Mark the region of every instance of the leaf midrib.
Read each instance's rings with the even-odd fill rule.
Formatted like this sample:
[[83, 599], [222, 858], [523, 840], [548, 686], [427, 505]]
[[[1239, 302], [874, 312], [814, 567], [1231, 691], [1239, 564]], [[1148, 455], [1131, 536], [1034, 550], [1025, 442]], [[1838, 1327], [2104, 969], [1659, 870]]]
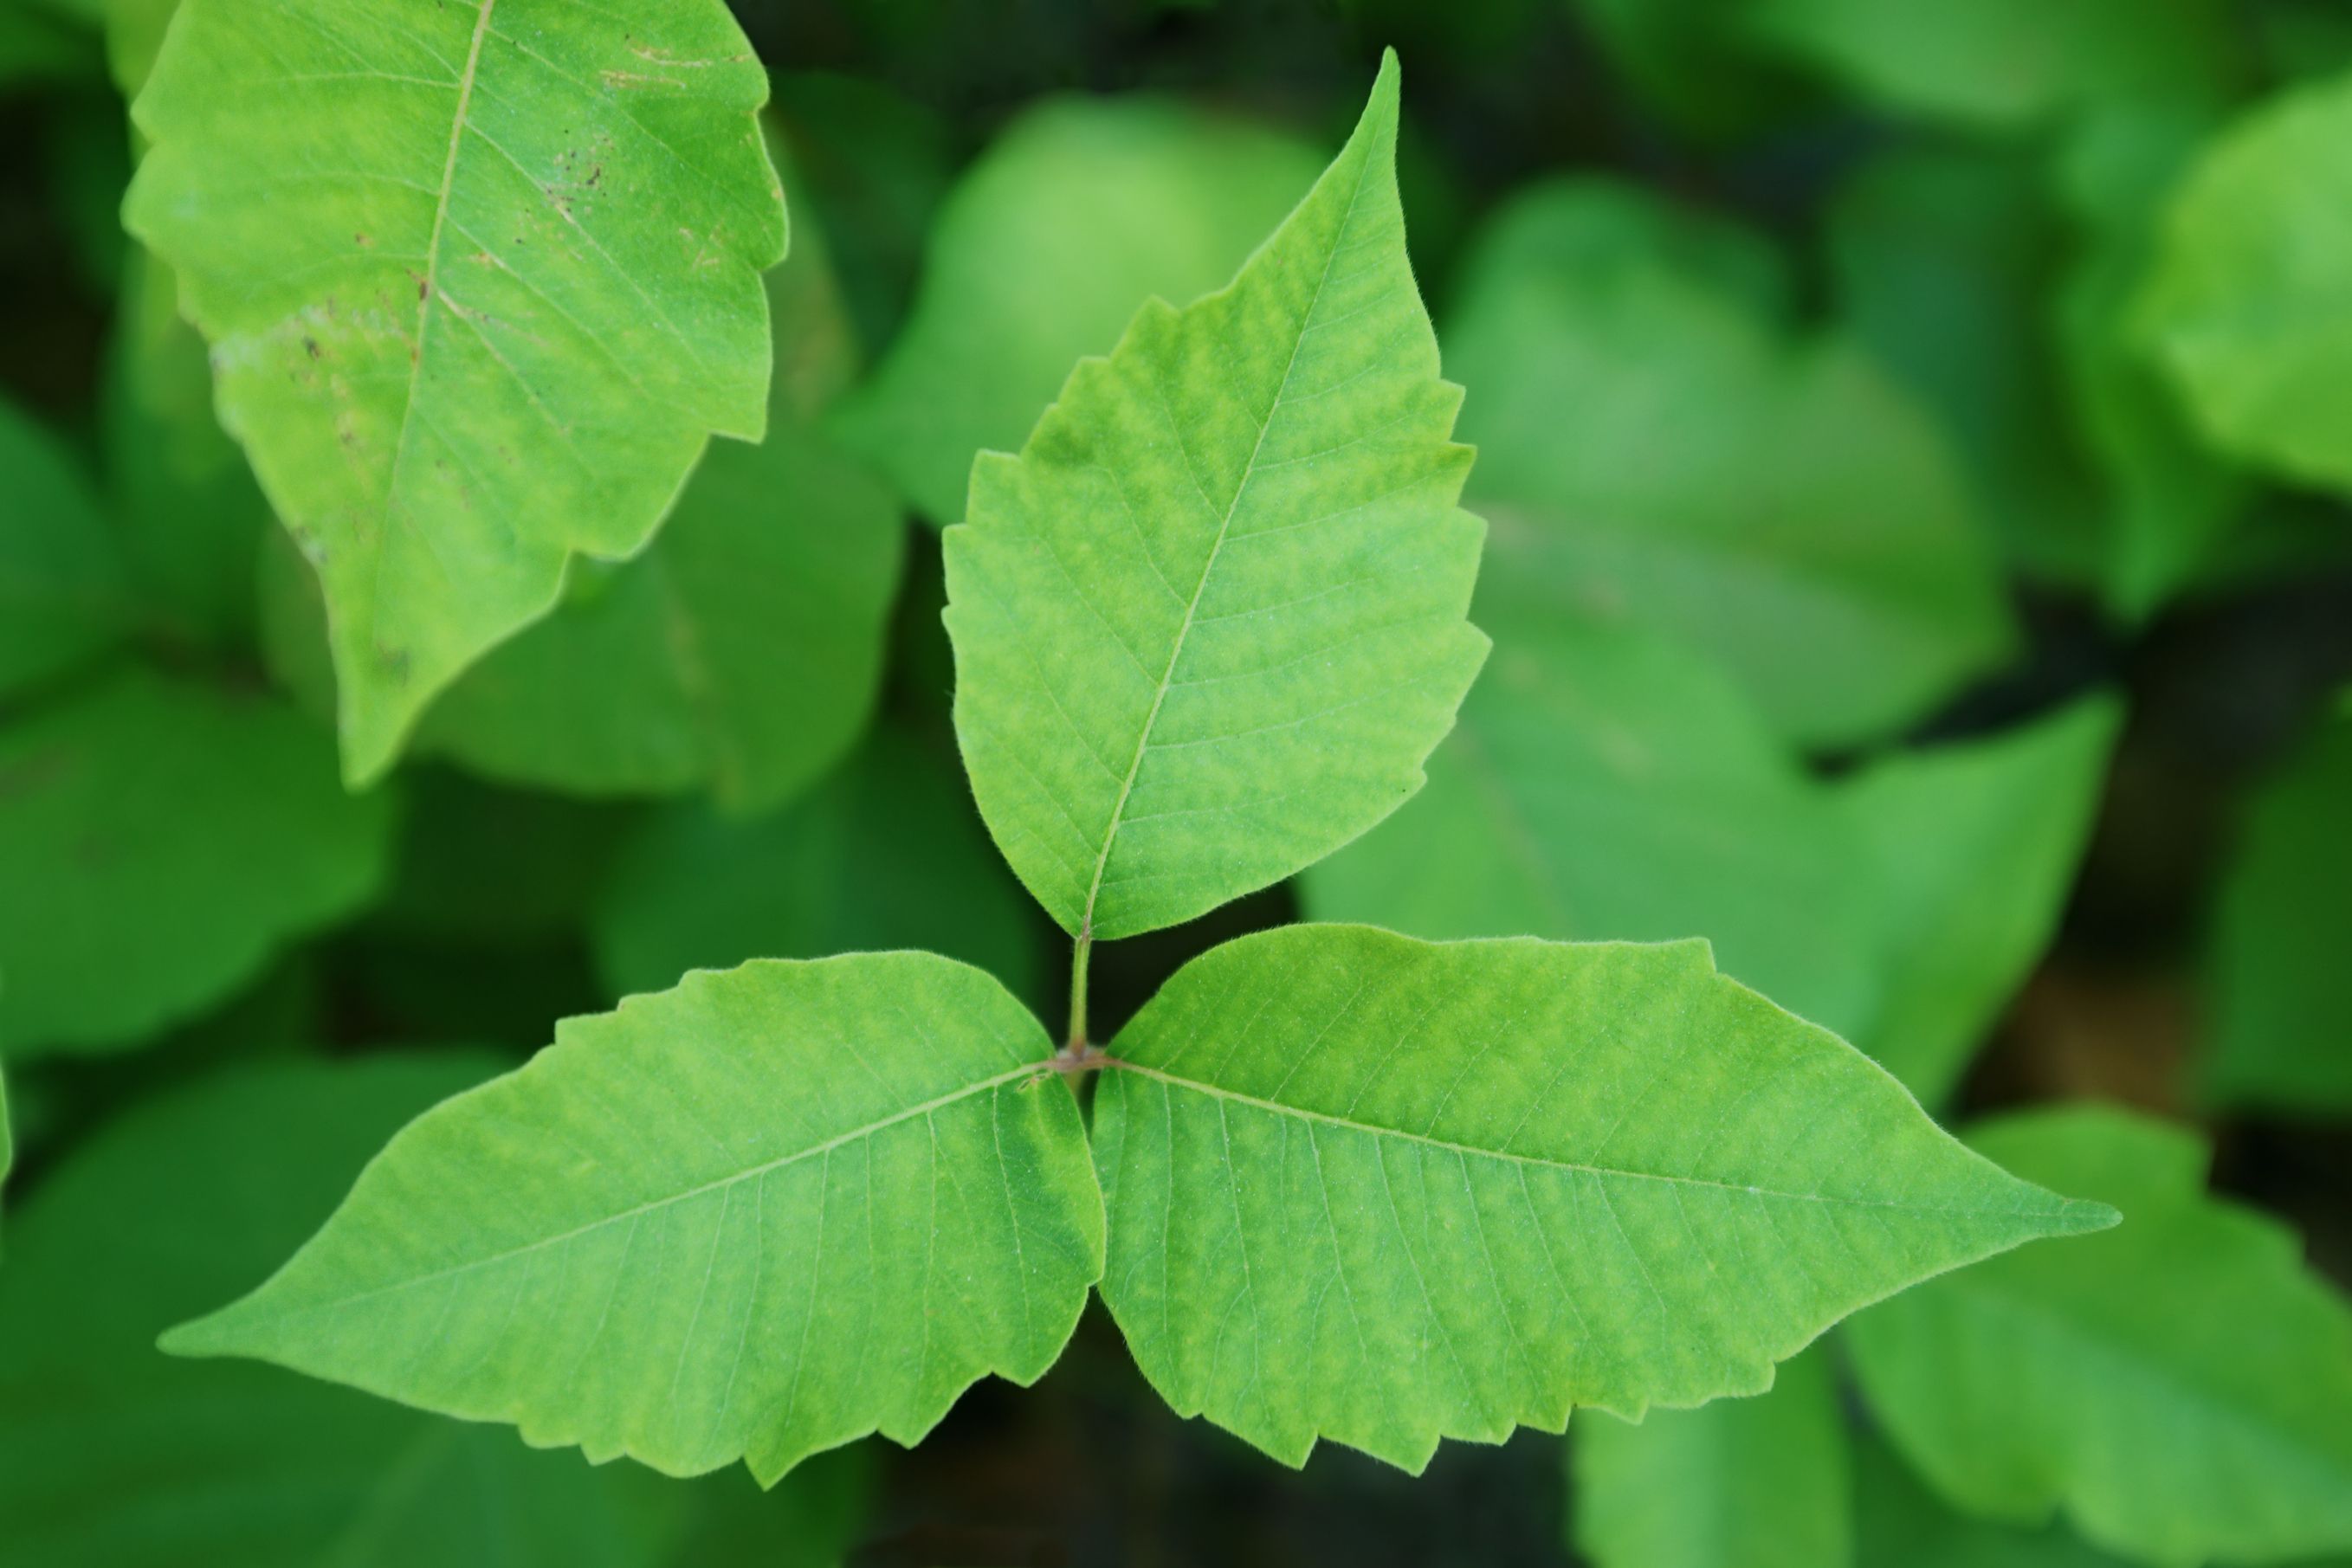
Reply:
[[289, 1316], [337, 1310], [382, 1295], [480, 1270], [563, 1243], [604, 1228], [717, 1192], [870, 1137], [887, 1130], [1024, 1079], [1046, 1075], [1054, 1070], [1047, 1061], [1030, 1061], [805, 1147], [681, 1191], [648, 1200], [560, 1232], [466, 1262], [408, 1276], [367, 1290], [293, 1308], [274, 1315]]
[[[386, 519], [397, 514], [394, 504], [413, 429], [434, 308], [439, 298], [437, 273], [456, 173], [484, 44], [489, 33], [489, 21], [498, 0], [481, 0], [464, 67], [457, 82], [457, 97], [425, 256], [426, 272], [419, 289], [417, 337], [385, 489]], [[376, 560], [379, 574], [385, 552], [377, 550]]]
[[1213, 540], [1159, 680], [1131, 759], [1108, 821], [1076, 934], [1080, 941], [1091, 940], [1096, 909], [1108, 864], [1131, 793], [1203, 595], [1233, 522], [1256, 473], [1264, 444], [1286, 397], [1307, 332], [1318, 308], [1375, 159], [1368, 152], [1360, 161], [1354, 186], [1326, 256], [1325, 264], [1306, 310], [1301, 313], [1283, 376], [1260, 423], [1254, 445]]
[[[1393, 1139], [1450, 1153], [1548, 1170], [1714, 1189], [1728, 1193], [1839, 1207], [1889, 1209], [1905, 1213], [1949, 1215], [1982, 1219], [2044, 1218], [2032, 1209], [1974, 1208], [1797, 1192], [1726, 1182], [1700, 1176], [1637, 1170], [1561, 1160], [1476, 1146], [1281, 1103], [1190, 1079], [1116, 1057], [1097, 1058], [1106, 1069], [1129, 1072], [1171, 1086], [1265, 1112], [1378, 1137]], [[2081, 1205], [2070, 1199], [2062, 1207], [2046, 1213], [2050, 1219], [2061, 1218]]]

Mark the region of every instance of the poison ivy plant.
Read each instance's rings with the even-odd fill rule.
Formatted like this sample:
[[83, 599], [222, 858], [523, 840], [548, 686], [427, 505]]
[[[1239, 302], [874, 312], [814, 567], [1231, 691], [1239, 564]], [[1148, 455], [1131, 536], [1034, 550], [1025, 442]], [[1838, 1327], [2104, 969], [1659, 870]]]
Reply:
[[898, 726], [885, 723], [842, 768], [793, 805], [759, 819], [731, 819], [695, 804], [668, 809], [631, 837], [597, 900], [590, 930], [600, 975], [614, 996], [664, 988], [688, 969], [729, 967], [755, 956], [815, 957], [842, 951], [929, 948], [983, 968], [1032, 1004], [1043, 998], [1041, 954], [1021, 890], [993, 856], [951, 762]]
[[[1825, 1351], [1816, 1348], [1784, 1364], [1768, 1396], [1721, 1400], [1692, 1411], [1653, 1411], [1637, 1426], [1605, 1417], [1580, 1421], [1571, 1442], [1579, 1507], [1574, 1543], [1599, 1568], [1842, 1568], [1854, 1563], [1851, 1460], [1836, 1386]], [[1863, 1559], [1895, 1568], [1895, 1559]]]
[[1546, 573], [1588, 604], [1616, 608], [1709, 651], [1752, 695], [1780, 732], [1805, 745], [1845, 745], [1885, 735], [2005, 651], [2011, 632], [1960, 479], [1933, 427], [1848, 340], [1792, 340], [1747, 290], [1727, 289], [1721, 263], [1701, 271], [1664, 254], [1559, 237], [1582, 227], [1621, 232], [1625, 197], [1574, 184], [1539, 188], [1507, 207], [1472, 261], [1445, 339], [1454, 371], [1479, 389], [1463, 429], [1481, 455], [1470, 497], [1506, 528], [1536, 538], [1557, 564]]
[[248, 1353], [467, 1418], [514, 1421], [536, 1447], [577, 1443], [598, 1462], [625, 1453], [673, 1475], [700, 1474], [742, 1458], [768, 1483], [805, 1457], [875, 1430], [912, 1444], [985, 1372], [1031, 1382], [1059, 1354], [1100, 1266], [1103, 1222], [1075, 1101], [1043, 1073], [1048, 1039], [1019, 1003], [983, 973], [929, 954], [887, 954], [760, 964], [689, 977], [676, 989], [560, 1026], [556, 1044], [522, 1071], [446, 1103], [405, 1129], [368, 1170], [329, 1227], [252, 1296], [167, 1336], [164, 1348], [186, 1354]]
[[1974, 127], [2021, 130], [2071, 110], [2118, 100], [2169, 98], [2210, 101], [2222, 97], [2240, 61], [2234, 15], [2221, 0], [2078, 0], [2055, 9], [2026, 0], [1918, 0], [1899, 8], [1877, 6], [1865, 0], [1761, 0], [1744, 18], [1753, 36], [1821, 64], [1879, 103]]
[[2346, 694], [2334, 718], [2254, 800], [2220, 896], [2208, 968], [2211, 984], [2211, 1046], [2205, 1070], [2209, 1090], [2218, 1100], [2291, 1110], [2352, 1109], [2352, 978], [2341, 961], [2342, 913], [2352, 881], [2352, 693]]
[[1031, 111], [1007, 129], [958, 185], [936, 220], [912, 316], [873, 379], [845, 402], [834, 428], [891, 478], [922, 515], [942, 527], [962, 519], [974, 453], [1016, 446], [1061, 388], [1074, 358], [1108, 349], [1145, 296], [1185, 300], [1223, 283], [1316, 174], [1316, 159], [1304, 144], [1244, 120], [1154, 99], [1055, 101]]
[[[694, 1552], [697, 1535], [742, 1510], [749, 1485], [676, 1489], [628, 1469], [593, 1470], [573, 1455], [536, 1454], [503, 1434], [436, 1420], [258, 1366], [173, 1362], [152, 1352], [156, 1329], [263, 1269], [316, 1222], [336, 1189], [405, 1116], [497, 1070], [494, 1057], [447, 1051], [380, 1053], [346, 1065], [303, 1061], [232, 1071], [141, 1106], [70, 1155], [12, 1220], [5, 1290], [0, 1290], [0, 1531], [12, 1558], [53, 1568], [161, 1568], [192, 1562], [396, 1568], [425, 1562], [688, 1568], [714, 1560]], [[831, 1465], [764, 1500], [765, 1563], [832, 1563], [843, 1525], [830, 1517], [826, 1490], [854, 1500], [856, 1478]]]
[[1422, 784], [1420, 763], [1447, 730], [1487, 647], [1465, 618], [1484, 526], [1454, 507], [1472, 453], [1449, 440], [1461, 390], [1439, 378], [1437, 346], [1409, 268], [1393, 172], [1397, 101], [1394, 71], [1386, 69], [1363, 121], [1330, 169], [1227, 287], [1179, 311], [1156, 299], [1143, 307], [1108, 359], [1082, 361], [1017, 457], [991, 452], [975, 460], [967, 522], [944, 536], [958, 733], [982, 815], [1015, 872], [1062, 926], [1081, 941], [1125, 936], [1186, 920], [1309, 864], [1384, 817]]
[[[1325, 1435], [1418, 1471], [1444, 1436], [1498, 1441], [1517, 1423], [1559, 1430], [1576, 1404], [1627, 1416], [1765, 1389], [1773, 1369], [1841, 1316], [1907, 1283], [2032, 1239], [2110, 1225], [2113, 1212], [2027, 1186], [1945, 1138], [1900, 1085], [1838, 1040], [1716, 974], [1704, 944], [1570, 946], [1526, 938], [1433, 945], [1366, 927], [1306, 925], [1238, 939], [1188, 965], [1117, 1037], [1096, 1109], [1095, 1145], [1112, 1237], [1102, 1293], [1147, 1376], [1181, 1413], [1202, 1413], [1294, 1466]], [[1790, 1140], [1785, 1130], [1830, 1104], [1836, 1129]]]
[[1944, 1495], [1969, 1511], [2034, 1523], [2060, 1507], [2091, 1541], [2154, 1563], [2277, 1561], [2352, 1547], [2352, 1310], [2302, 1266], [2295, 1239], [2280, 1225], [2203, 1193], [2204, 1150], [2192, 1135], [2119, 1111], [2086, 1107], [2021, 1113], [1982, 1125], [1971, 1145], [2027, 1175], [2114, 1203], [2127, 1221], [2112, 1235], [2060, 1255], [2024, 1253], [1924, 1288], [1855, 1319], [1847, 1334], [1864, 1390], [1896, 1446]]
[[0, 401], [0, 480], [9, 493], [9, 524], [0, 530], [0, 698], [10, 698], [75, 668], [121, 639], [131, 622], [131, 598], [124, 570], [85, 480], [59, 443], [24, 414]]
[[352, 913], [383, 881], [394, 813], [388, 797], [352, 798], [338, 786], [328, 737], [276, 700], [130, 669], [80, 686], [0, 728], [0, 1054], [118, 1048], [227, 995], [283, 942]]
[[758, 274], [784, 252], [782, 200], [754, 121], [767, 78], [718, 0], [592, 9], [541, 0], [493, 0], [422, 11], [373, 0], [321, 7], [190, 0], [171, 28], [133, 113], [152, 143], [125, 204], [126, 223], [178, 273], [183, 307], [212, 343], [218, 409], [324, 586], [339, 684], [345, 774], [364, 782], [387, 768], [425, 706], [487, 650], [553, 608], [578, 556], [617, 559], [644, 547], [711, 433], [755, 440], [764, 429], [770, 343]]
[[2238, 457], [2305, 483], [2352, 489], [2352, 403], [2345, 393], [2352, 341], [2346, 317], [2348, 242], [2338, 221], [2352, 177], [2352, 74], [2346, 74], [2281, 95], [2244, 116], [2201, 152], [2166, 216], [2154, 272], [2139, 305], [2144, 336], [2210, 441]]
[[[866, 1431], [914, 1442], [979, 1375], [1041, 1376], [1097, 1286], [1146, 1374], [1169, 1399], [1295, 1464], [1326, 1437], [1417, 1470], [1444, 1435], [1496, 1439], [1521, 1422], [1558, 1428], [1580, 1402], [1626, 1414], [1756, 1390], [1835, 1318], [1915, 1281], [2032, 1239], [2104, 1228], [2114, 1213], [2016, 1180], [1940, 1133], [1900, 1084], [1842, 1041], [1717, 974], [1704, 944], [1428, 943], [1359, 926], [1299, 925], [1238, 939], [1192, 962], [1103, 1051], [1086, 1033], [1087, 966], [1094, 941], [1194, 915], [1318, 856], [1408, 795], [1485, 649], [1464, 618], [1479, 528], [1452, 507], [1468, 454], [1445, 440], [1454, 405], [1408, 271], [1393, 176], [1398, 71], [1391, 56], [1347, 148], [1231, 287], [1183, 310], [1147, 302], [1112, 359], [1085, 362], [1020, 456], [980, 459], [971, 521], [946, 535], [959, 729], [983, 814], [1014, 867], [1074, 935], [1069, 1042], [1061, 1049], [996, 979], [927, 952], [756, 961], [559, 1025], [557, 1043], [520, 1070], [431, 1110], [393, 1138], [328, 1223], [258, 1290], [165, 1336], [173, 1352], [257, 1356], [467, 1418], [514, 1422], [527, 1439], [689, 1475], [743, 1458], [762, 1481]], [[1128, 779], [1095, 819], [1092, 873], [1072, 879], [1034, 856], [1046, 796], [1009, 784], [1007, 768], [1081, 780], [1101, 741], [1090, 720], [1131, 749]], [[1132, 685], [1112, 627], [1153, 637], [1159, 674]], [[1220, 825], [1130, 839], [1124, 831], [1189, 811]], [[1324, 817], [1270, 809], [1295, 794], [1318, 796]]]

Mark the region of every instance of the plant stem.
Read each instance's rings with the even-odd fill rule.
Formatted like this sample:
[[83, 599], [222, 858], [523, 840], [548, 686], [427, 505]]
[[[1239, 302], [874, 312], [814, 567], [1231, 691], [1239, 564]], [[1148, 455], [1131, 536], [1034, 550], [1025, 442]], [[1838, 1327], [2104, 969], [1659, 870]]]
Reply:
[[1092, 942], [1091, 934], [1082, 934], [1075, 941], [1072, 960], [1068, 1018], [1068, 1034], [1063, 1055], [1073, 1060], [1082, 1059], [1089, 1050], [1087, 1029], [1087, 977]]

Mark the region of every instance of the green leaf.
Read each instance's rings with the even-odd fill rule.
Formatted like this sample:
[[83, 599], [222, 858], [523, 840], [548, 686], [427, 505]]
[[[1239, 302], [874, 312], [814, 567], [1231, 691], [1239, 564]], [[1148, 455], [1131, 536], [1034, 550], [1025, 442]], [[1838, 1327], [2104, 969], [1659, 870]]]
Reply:
[[2116, 702], [2095, 697], [2034, 724], [1987, 739], [1901, 754], [1867, 770], [1840, 794], [1877, 882], [1872, 925], [1883, 978], [1880, 1006], [1852, 1035], [1855, 1041], [1931, 1107], [1941, 1104], [2025, 976], [2051, 944], [2087, 843], [2122, 714]]
[[[716, 1480], [686, 1490], [628, 1469], [593, 1470], [574, 1456], [535, 1453], [502, 1432], [439, 1420], [257, 1365], [173, 1362], [152, 1350], [157, 1329], [250, 1279], [314, 1227], [372, 1150], [409, 1114], [495, 1071], [495, 1060], [472, 1053], [393, 1053], [340, 1064], [299, 1061], [228, 1073], [139, 1105], [63, 1159], [12, 1222], [5, 1290], [0, 1290], [0, 1343], [18, 1349], [0, 1368], [0, 1533], [14, 1557], [48, 1568], [171, 1568], [197, 1562], [257, 1568], [395, 1568], [428, 1562], [615, 1568], [700, 1564], [688, 1536], [740, 1506]], [[824, 1530], [825, 1508], [799, 1486], [773, 1499], [773, 1523]], [[817, 1542], [772, 1541], [791, 1563], [817, 1561]]]
[[1644, 630], [1554, 611], [1538, 588], [1542, 566], [1506, 538], [1492, 549], [1477, 612], [1497, 640], [1488, 669], [1466, 700], [1455, 733], [1429, 760], [1429, 786], [1381, 827], [1305, 873], [1304, 908], [1315, 919], [1370, 922], [1433, 939], [1529, 935], [1561, 940], [1708, 938], [1723, 970], [1802, 1016], [1849, 1030], [1873, 1014], [1879, 987], [1873, 890], [1850, 822], [1710, 660]]
[[1876, 1437], [1865, 1437], [1855, 1445], [1856, 1538], [1864, 1568], [2118, 1568], [2125, 1562], [2088, 1545], [2062, 1526], [2030, 1531], [1961, 1514], [1939, 1500]]
[[2242, 119], [2203, 152], [2171, 206], [2139, 316], [2146, 338], [2210, 442], [2240, 458], [2306, 483], [2352, 489], [2352, 243], [2343, 233], [2339, 216], [2352, 195], [2352, 73], [2279, 95]]
[[1958, 476], [1932, 424], [1850, 343], [1840, 338], [1792, 341], [1717, 265], [1699, 268], [1662, 249], [1529, 245], [1514, 236], [1527, 227], [1622, 226], [1623, 195], [1568, 183], [1522, 195], [1489, 233], [1494, 262], [1475, 261], [1445, 339], [1452, 370], [1476, 389], [1463, 426], [1481, 455], [1470, 494], [1503, 534], [1529, 538], [1553, 559], [1547, 579], [1572, 584], [1582, 603], [1616, 608], [1707, 650], [1761, 704], [1778, 731], [1805, 745], [1849, 743], [1885, 734], [2007, 651], [2011, 629]]
[[[798, 794], [839, 760], [865, 727], [878, 693], [888, 613], [900, 573], [906, 531], [887, 493], [784, 404], [760, 444], [723, 444], [706, 455], [660, 534], [637, 558], [617, 566], [576, 562], [564, 603], [462, 673], [417, 724], [411, 752], [448, 758], [484, 777], [510, 784], [593, 796], [660, 796], [706, 789], [731, 811], [759, 811]], [[281, 549], [265, 561], [265, 614], [273, 664], [315, 701], [328, 687], [318, 585]], [[809, 333], [780, 332], [779, 365], [792, 365]]]
[[1461, 391], [1437, 376], [1437, 348], [1410, 270], [1393, 170], [1399, 87], [1390, 55], [1357, 131], [1311, 192], [1228, 287], [1181, 311], [1147, 302], [1109, 359], [1083, 361], [1018, 457], [987, 453], [974, 465], [970, 521], [944, 536], [958, 734], [983, 818], [1017, 874], [1067, 932], [1118, 938], [1186, 920], [1299, 870], [1377, 822], [1421, 786], [1420, 764], [1445, 732], [1486, 653], [1486, 639], [1465, 620], [1484, 527], [1454, 506], [1472, 454], [1448, 439]]
[[988, 843], [950, 755], [938, 755], [896, 726], [884, 726], [850, 761], [802, 800], [761, 819], [729, 819], [700, 806], [679, 806], [656, 818], [628, 842], [596, 903], [590, 930], [600, 973], [614, 995], [662, 988], [688, 969], [727, 967], [756, 956], [816, 957], [841, 951], [930, 949], [985, 969], [1024, 998], [1043, 998], [1041, 956], [1029, 904]]
[[2062, 351], [2072, 387], [2077, 424], [2113, 497], [2105, 593], [2111, 606], [2126, 618], [2141, 619], [2210, 570], [2218, 543], [2245, 508], [2246, 481], [2195, 439], [2185, 413], [2144, 352], [2132, 326], [2132, 312], [2154, 254], [2158, 219], [2185, 167], [2210, 130], [2210, 115], [2134, 107], [2088, 118], [2067, 144], [2059, 170], [2063, 194], [2084, 235], [2075, 262], [2058, 295]]
[[1848, 1441], [1826, 1353], [1818, 1347], [1784, 1364], [1769, 1395], [1717, 1401], [1692, 1411], [1653, 1411], [1637, 1426], [1601, 1416], [1578, 1423], [1574, 1442], [1575, 1544], [1600, 1568], [1841, 1568], [1854, 1562]]
[[220, 428], [213, 410], [211, 373], [203, 339], [176, 314], [176, 284], [169, 269], [145, 251], [134, 249], [128, 262], [100, 394], [109, 498], [131, 575], [156, 622], [184, 638], [215, 646], [241, 646], [253, 632], [258, 551], [272, 517], [242, 453]]
[[2116, 1110], [2084, 1107], [2022, 1113], [1980, 1126], [1970, 1145], [2031, 1177], [2095, 1196], [2122, 1208], [2126, 1222], [2111, 1236], [2067, 1249], [2033, 1249], [1916, 1291], [1857, 1319], [1848, 1333], [1864, 1390], [1896, 1446], [1948, 1499], [1973, 1512], [2035, 1523], [2061, 1506], [2092, 1542], [2149, 1562], [2269, 1561], [2352, 1547], [2352, 1312], [2302, 1265], [2296, 1240], [2282, 1225], [2201, 1191], [2205, 1152], [2194, 1135]]
[[2111, 1225], [2113, 1213], [2020, 1183], [1941, 1134], [1898, 1083], [1840, 1040], [1715, 973], [1704, 944], [1571, 946], [1526, 939], [1433, 945], [1365, 927], [1297, 925], [1243, 937], [1188, 964], [1115, 1040], [1095, 1107], [1096, 1155], [1111, 1224], [1102, 1294], [1150, 1380], [1181, 1414], [1201, 1414], [1293, 1466], [1326, 1437], [1418, 1471], [1444, 1436], [1498, 1441], [1517, 1423], [1559, 1430], [1574, 1405], [1626, 1416], [1764, 1390], [1783, 1360], [1843, 1315], [1919, 1280], [2026, 1241]]
[[622, 0], [597, 11], [512, 0], [431, 8], [356, 0], [331, 8], [187, 0], [133, 112], [152, 142], [125, 205], [126, 223], [179, 274], [183, 307], [212, 343], [220, 413], [325, 585], [340, 689], [345, 773], [356, 781], [380, 775], [430, 699], [489, 648], [554, 607], [574, 555], [617, 559], [643, 548], [712, 432], [753, 440], [762, 432], [770, 349], [759, 273], [784, 252], [782, 201], [754, 121], [767, 78], [718, 0]]
[[2076, 0], [2057, 9], [2028, 0], [1921, 0], [1895, 8], [1863, 0], [1760, 0], [1745, 20], [1752, 35], [1828, 68], [1876, 104], [1977, 129], [2020, 130], [2078, 108], [2120, 99], [2172, 98], [2211, 101], [2223, 95], [2240, 66], [2238, 19], [2224, 0]]
[[448, 757], [493, 779], [587, 794], [664, 794], [706, 786], [728, 810], [753, 812], [795, 796], [842, 758], [865, 727], [878, 692], [887, 613], [900, 571], [905, 533], [888, 494], [809, 429], [777, 419], [762, 444], [719, 446], [706, 456], [658, 538], [636, 559], [595, 577], [578, 566], [569, 601], [462, 675], [418, 727], [415, 751]]
[[0, 910], [0, 1055], [121, 1046], [228, 995], [283, 943], [355, 911], [378, 889], [385, 873], [394, 814], [388, 796], [350, 797], [337, 783], [328, 736], [277, 702], [131, 670], [0, 728], [0, 885], [12, 890]]
[[742, 1458], [768, 1483], [805, 1457], [873, 1430], [911, 1445], [984, 1373], [1032, 1382], [1062, 1350], [1101, 1264], [1102, 1218], [1074, 1098], [1045, 1069], [1051, 1046], [1037, 1022], [985, 974], [930, 955], [904, 953], [751, 964], [558, 1025], [557, 1043], [521, 1070], [433, 1110], [394, 1138], [327, 1225], [278, 1273], [244, 1300], [165, 1336], [176, 1354], [250, 1354], [467, 1419], [513, 1421], [534, 1447], [577, 1443], [597, 1462], [625, 1453], [672, 1475], [695, 1475]]
[[2352, 977], [2343, 962], [2343, 916], [2352, 879], [2352, 699], [2288, 768], [2255, 797], [2243, 825], [2238, 850], [2221, 885], [2209, 961], [2211, 1043], [2204, 1071], [2210, 1093], [2222, 1103], [2338, 1111], [2352, 1109]]
[[1434, 939], [1527, 934], [1558, 939], [1707, 937], [1725, 972], [1852, 1040], [1932, 1105], [1941, 1099], [2053, 933], [2083, 850], [2116, 721], [2113, 705], [2097, 700], [2007, 736], [1893, 756], [1837, 786], [1813, 779], [1720, 673], [1695, 653], [1636, 629], [1549, 609], [1544, 571], [1507, 538], [1496, 544], [1477, 609], [1497, 648], [1452, 738], [1431, 758], [1429, 786], [1388, 822], [1304, 874], [1304, 907], [1316, 919], [1368, 921]]
[[974, 454], [1016, 447], [1063, 386], [1074, 361], [1112, 345], [1145, 298], [1187, 300], [1225, 283], [1316, 175], [1316, 157], [1303, 143], [1241, 120], [1158, 99], [1051, 100], [1013, 122], [960, 183], [932, 225], [922, 285], [909, 319], [871, 381], [845, 404], [835, 426], [842, 438], [887, 475], [924, 516], [941, 526], [962, 519]]
[[2053, 355], [2052, 294], [2063, 284], [2068, 235], [2051, 209], [2047, 158], [2002, 145], [1900, 143], [1864, 162], [1841, 187], [1829, 210], [1827, 240], [1838, 308], [1867, 350], [1943, 426], [1964, 461], [1985, 522], [2004, 558], [2037, 577], [2070, 584], [2097, 585], [2110, 553], [2105, 500], [2077, 447]]
[[0, 483], [8, 496], [8, 526], [0, 528], [0, 698], [14, 696], [80, 665], [121, 638], [131, 621], [129, 594], [118, 549], [82, 476], [59, 443], [26, 415], [0, 401]]

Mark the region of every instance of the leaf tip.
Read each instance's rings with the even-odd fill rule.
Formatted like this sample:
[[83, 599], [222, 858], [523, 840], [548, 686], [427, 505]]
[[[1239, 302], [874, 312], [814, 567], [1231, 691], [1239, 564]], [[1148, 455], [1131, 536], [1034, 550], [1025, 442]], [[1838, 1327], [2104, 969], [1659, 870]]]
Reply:
[[2064, 1199], [2053, 1216], [2054, 1224], [2053, 1234], [2059, 1237], [2069, 1237], [2094, 1233], [2112, 1228], [2121, 1223], [2123, 1217], [2120, 1211], [2110, 1205], [2094, 1200]]
[[228, 1334], [224, 1332], [224, 1320], [228, 1314], [224, 1310], [174, 1325], [157, 1336], [156, 1346], [164, 1354], [185, 1359], [207, 1358], [236, 1354]]

